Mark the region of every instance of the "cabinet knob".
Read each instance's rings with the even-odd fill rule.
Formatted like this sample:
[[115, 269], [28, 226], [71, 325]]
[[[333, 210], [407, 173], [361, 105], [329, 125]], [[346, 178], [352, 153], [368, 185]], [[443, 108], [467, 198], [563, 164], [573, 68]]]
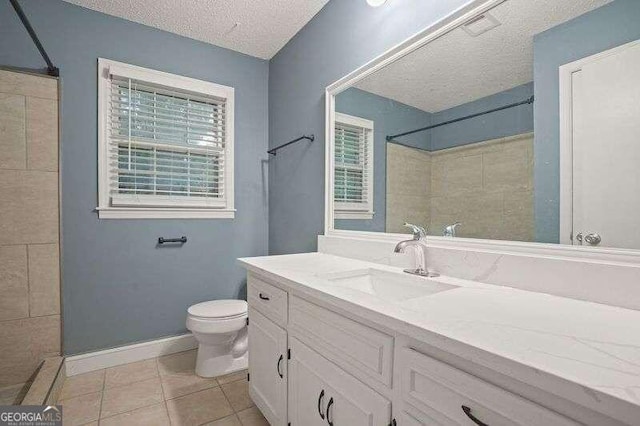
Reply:
[[263, 295], [263, 293], [259, 293], [260, 300], [261, 299], [267, 301], [271, 299], [267, 296]]

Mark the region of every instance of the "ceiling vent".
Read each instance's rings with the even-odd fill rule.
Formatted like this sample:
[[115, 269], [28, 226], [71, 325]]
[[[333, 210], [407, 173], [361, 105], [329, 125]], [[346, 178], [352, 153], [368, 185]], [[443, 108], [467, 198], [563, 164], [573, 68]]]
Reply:
[[501, 23], [494, 17], [488, 13], [483, 13], [485, 14], [479, 16], [468, 22], [462, 26], [463, 30], [472, 37], [476, 37], [488, 31], [501, 25]]

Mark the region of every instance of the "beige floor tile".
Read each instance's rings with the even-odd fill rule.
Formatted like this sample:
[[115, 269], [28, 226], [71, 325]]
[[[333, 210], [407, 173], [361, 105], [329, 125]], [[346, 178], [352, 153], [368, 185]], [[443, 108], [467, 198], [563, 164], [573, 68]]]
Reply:
[[142, 426], [158, 426], [169, 425], [170, 423], [165, 404], [163, 403], [141, 408], [125, 413], [120, 414], [112, 417], [105, 418], [101, 418], [100, 423], [101, 426], [127, 426], [131, 425]]
[[235, 414], [209, 423], [207, 423], [203, 426], [242, 426], [241, 422], [240, 421]]
[[105, 389], [102, 406], [101, 417], [105, 418], [130, 411], [139, 408], [160, 403], [163, 401], [161, 385], [159, 378], [153, 378], [148, 380], [117, 387]]
[[29, 292], [30, 314], [31, 317], [60, 314], [60, 281], [59, 258], [59, 248], [58, 244], [38, 244], [38, 245], [28, 245], [29, 283]]
[[195, 368], [196, 354], [197, 356], [196, 350], [192, 350], [160, 357], [157, 360], [160, 375], [175, 375], [180, 374], [187, 375], [194, 374]]
[[53, 100], [29, 97], [26, 102], [27, 117], [26, 124], [27, 148], [27, 165], [30, 170], [39, 170], [58, 171], [58, 100]]
[[109, 388], [119, 386], [150, 379], [158, 376], [158, 371], [156, 361], [155, 359], [150, 359], [113, 367], [106, 369], [105, 380], [105, 388]]
[[178, 375], [161, 376], [161, 381], [165, 399], [171, 399], [182, 396], [212, 387], [216, 387], [218, 385], [215, 379], [211, 378], [202, 378], [194, 374], [189, 375], [181, 374], [176, 374]]
[[4, 320], [24, 318], [29, 317], [28, 292], [27, 251], [25, 245], [17, 245], [13, 246], [0, 246], [0, 295], [0, 320]]
[[105, 370], [99, 370], [68, 377], [67, 377], [64, 382], [60, 397], [61, 400], [81, 395], [97, 392], [103, 390]]
[[25, 105], [26, 101], [24, 96], [0, 93], [0, 119], [2, 124], [0, 126], [0, 148], [2, 151], [0, 158], [0, 168], [7, 169], [26, 169], [26, 139], [25, 135], [26, 121]]
[[254, 406], [254, 407], [238, 412], [236, 413], [239, 418], [242, 426], [269, 426], [269, 424], [262, 414], [258, 408]]
[[172, 425], [198, 425], [232, 415], [233, 411], [229, 403], [222, 392], [220, 388], [213, 388], [167, 401], [167, 407]]
[[63, 422], [65, 426], [82, 425], [97, 420], [99, 417], [102, 392], [97, 392], [95, 393], [89, 394], [63, 400], [59, 402], [63, 407]]
[[221, 386], [224, 393], [233, 408], [236, 412], [253, 406], [254, 405], [249, 395], [248, 388], [248, 381], [245, 379], [225, 384]]
[[247, 374], [248, 372], [247, 369], [232, 373], [222, 376], [216, 378], [216, 379], [220, 385], [233, 382], [247, 378]]

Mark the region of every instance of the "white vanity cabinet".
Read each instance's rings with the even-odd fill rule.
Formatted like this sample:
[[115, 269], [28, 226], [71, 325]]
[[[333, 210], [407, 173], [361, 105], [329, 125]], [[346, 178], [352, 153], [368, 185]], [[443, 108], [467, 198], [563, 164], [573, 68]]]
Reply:
[[248, 282], [249, 322], [249, 381], [251, 397], [272, 426], [376, 426], [489, 425], [493, 426], [514, 425], [577, 426], [577, 422], [412, 348], [411, 339], [334, 309], [327, 303], [326, 308], [288, 289], [287, 284], [269, 283], [267, 279], [250, 272]]

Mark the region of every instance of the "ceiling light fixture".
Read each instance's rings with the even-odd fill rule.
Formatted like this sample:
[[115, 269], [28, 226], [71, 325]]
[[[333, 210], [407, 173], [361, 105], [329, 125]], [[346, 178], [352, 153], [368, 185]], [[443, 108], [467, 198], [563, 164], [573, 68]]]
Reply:
[[372, 7], [378, 7], [384, 4], [387, 0], [366, 0], [368, 5]]

